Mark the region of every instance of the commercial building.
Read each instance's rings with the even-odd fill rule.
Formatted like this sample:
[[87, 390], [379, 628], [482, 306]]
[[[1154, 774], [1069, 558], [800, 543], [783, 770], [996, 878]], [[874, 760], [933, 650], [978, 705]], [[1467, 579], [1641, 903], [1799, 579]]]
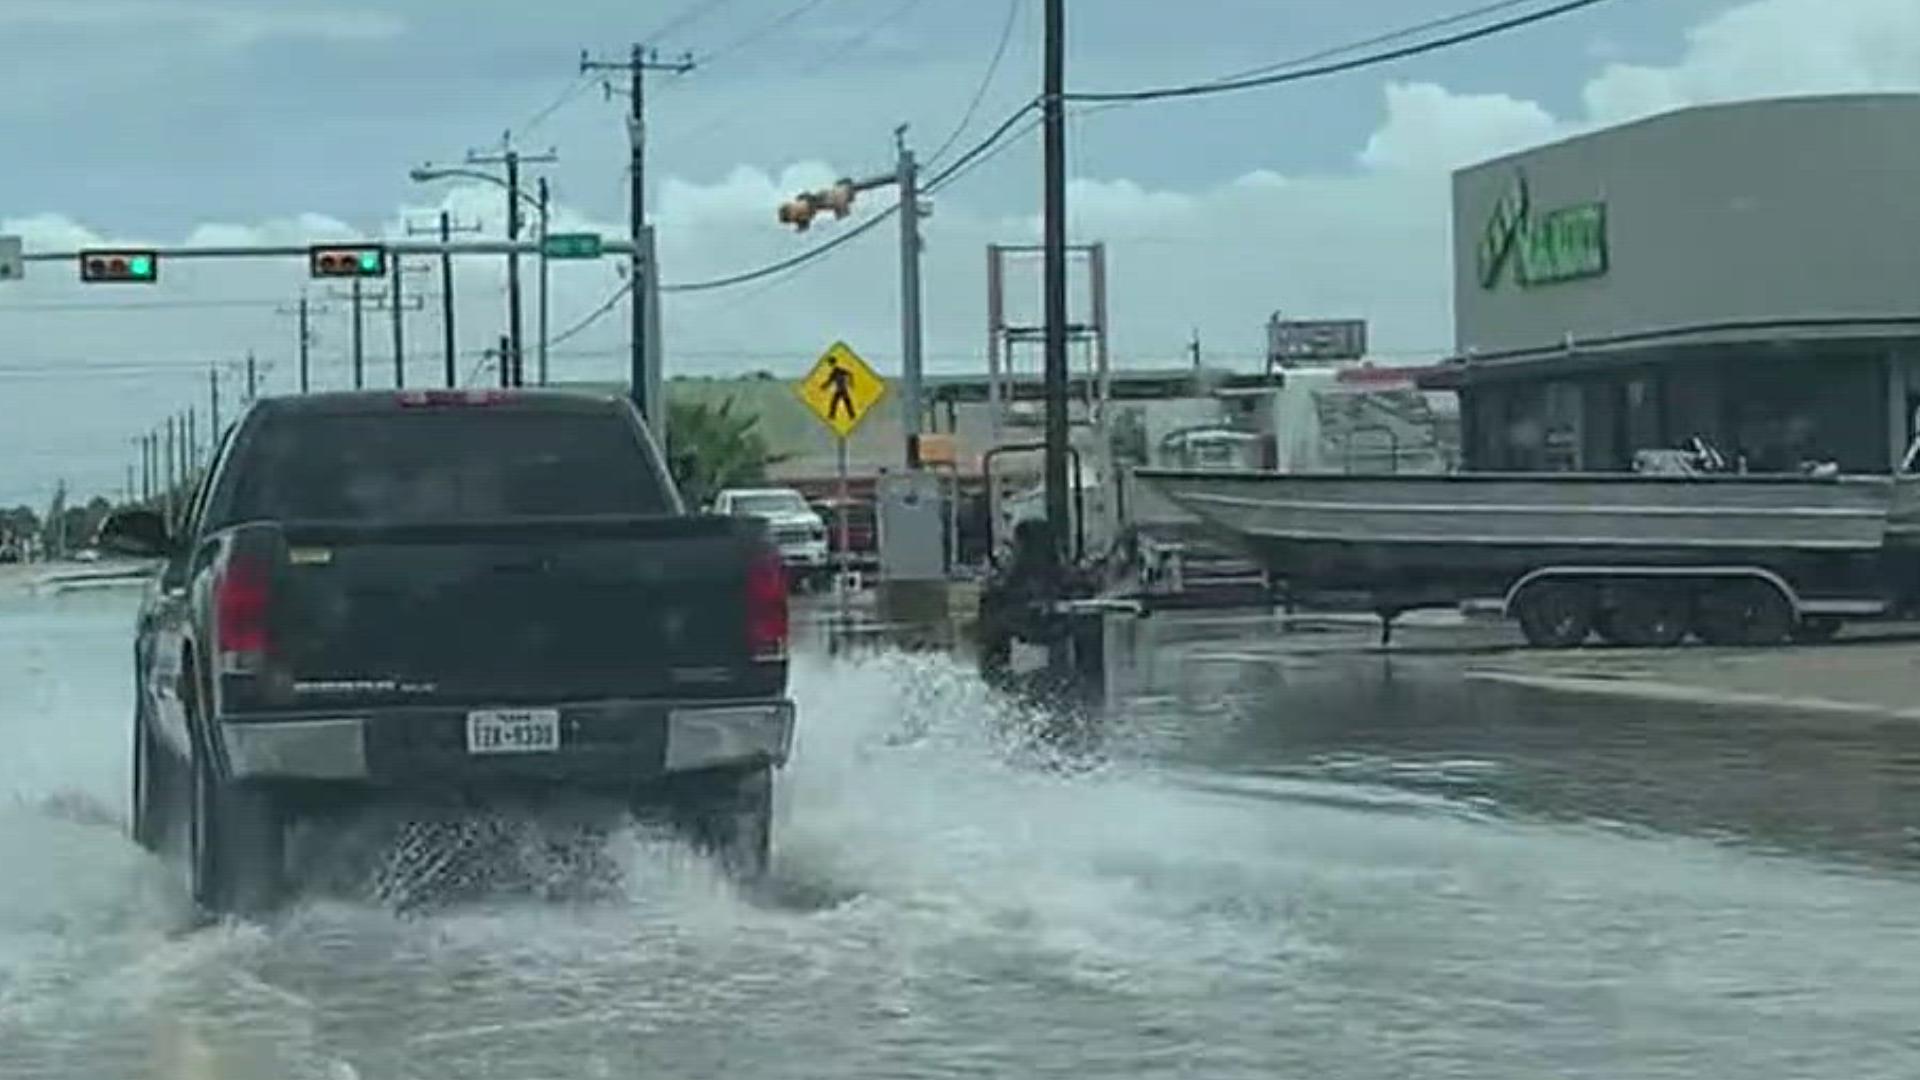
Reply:
[[1885, 472], [1898, 466], [1913, 435], [1920, 398], [1920, 95], [1849, 95], [1763, 100], [1683, 109], [1463, 168], [1453, 176], [1455, 356], [1421, 384], [1460, 392], [1465, 467], [1480, 470], [1625, 470], [1638, 450], [1677, 447], [1698, 436], [1754, 471], [1790, 470], [1807, 461], [1834, 461], [1847, 471]]

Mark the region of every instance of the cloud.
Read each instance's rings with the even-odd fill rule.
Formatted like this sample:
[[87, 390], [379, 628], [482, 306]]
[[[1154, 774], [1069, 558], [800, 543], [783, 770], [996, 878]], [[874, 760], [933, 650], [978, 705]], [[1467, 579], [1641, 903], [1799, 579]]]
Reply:
[[[1920, 89], [1920, 5], [1911, 0], [1755, 0], [1701, 22], [1671, 65], [1598, 63], [1571, 112], [1505, 93], [1455, 93], [1435, 80], [1384, 85], [1378, 124], [1354, 145], [1350, 167], [1315, 174], [1266, 168], [1199, 190], [1169, 190], [1117, 173], [1078, 176], [1071, 187], [1073, 239], [1107, 242], [1115, 360], [1126, 365], [1178, 364], [1190, 328], [1199, 327], [1208, 357], [1257, 363], [1268, 313], [1368, 318], [1376, 347], [1397, 360], [1436, 355], [1450, 342], [1449, 169], [1505, 151], [1689, 103], [1803, 92]], [[58, 472], [84, 492], [118, 486], [128, 436], [176, 410], [205, 404], [208, 363], [233, 365], [254, 349], [276, 392], [292, 385], [293, 320], [279, 312], [304, 290], [325, 299], [295, 259], [271, 262], [168, 264], [156, 289], [75, 289], [71, 267], [40, 263], [0, 293], [11, 348], [0, 359], [0, 504], [44, 496]], [[668, 296], [664, 314], [669, 363], [675, 372], [799, 371], [832, 339], [847, 339], [885, 371], [898, 366], [898, 248], [892, 223], [801, 272], [730, 290]], [[872, 163], [805, 160], [768, 168], [737, 166], [710, 183], [663, 175], [653, 207], [666, 280], [685, 283], [763, 265], [839, 235], [888, 203], [886, 191], [863, 196], [847, 222], [821, 221], [804, 236], [776, 226], [777, 202]], [[1032, 212], [988, 213], [962, 183], [940, 193], [926, 225], [925, 284], [928, 362], [933, 369], [981, 371], [985, 344], [984, 246], [1032, 240], [1038, 229]], [[457, 263], [460, 368], [471, 372], [500, 332], [505, 308], [502, 260], [471, 258]], [[565, 378], [622, 379], [626, 363], [626, 307], [619, 305], [554, 351], [555, 372]], [[204, 223], [173, 243], [298, 243], [355, 231], [327, 215], [294, 213], [270, 221]], [[589, 315], [623, 284], [621, 260], [554, 266], [551, 322], [556, 333]], [[500, 236], [504, 217], [498, 188], [462, 185], [417, 191], [439, 202], [393, 208], [383, 228], [394, 236], [443, 208]], [[350, 334], [344, 302], [330, 298], [315, 316], [315, 385], [342, 386]], [[67, 249], [103, 240], [86, 219], [49, 214], [0, 222], [0, 230], [25, 233], [29, 250]], [[412, 381], [439, 377], [438, 298], [408, 319]], [[369, 313], [364, 340], [377, 386], [390, 370], [387, 317]], [[598, 219], [572, 205], [561, 187], [556, 226], [625, 235], [624, 222]], [[1023, 269], [1008, 279], [1015, 318], [1031, 318], [1038, 307], [1037, 277]], [[160, 299], [172, 304], [245, 302], [246, 307], [141, 308]], [[437, 275], [421, 274], [410, 288], [437, 290]], [[528, 333], [535, 327], [531, 269], [528, 275]]]
[[1542, 105], [1501, 94], [1456, 95], [1433, 83], [1390, 84], [1385, 93], [1387, 121], [1370, 136], [1359, 160], [1366, 167], [1378, 170], [1448, 170], [1551, 140], [1562, 126]]
[[1589, 125], [1619, 123], [1682, 105], [1711, 103], [1760, 96], [1920, 89], [1920, 4], [1910, 0], [1761, 0], [1729, 9], [1690, 31], [1684, 57], [1669, 67], [1614, 63], [1586, 85], [1583, 95]]

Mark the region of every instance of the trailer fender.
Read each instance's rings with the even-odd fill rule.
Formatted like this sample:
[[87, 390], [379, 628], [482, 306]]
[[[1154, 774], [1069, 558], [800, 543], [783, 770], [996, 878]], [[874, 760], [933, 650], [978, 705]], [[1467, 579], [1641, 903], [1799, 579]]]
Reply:
[[1810, 613], [1828, 613], [1829, 604], [1803, 602], [1796, 589], [1781, 575], [1764, 567], [1735, 565], [1690, 567], [1611, 565], [1606, 566], [1558, 565], [1538, 568], [1523, 575], [1508, 588], [1503, 598], [1501, 608], [1503, 616], [1513, 618], [1515, 600], [1527, 587], [1539, 581], [1557, 579], [1599, 580], [1613, 578], [1635, 578], [1658, 577], [1695, 579], [1702, 578], [1743, 578], [1763, 581], [1777, 590], [1788, 602], [1796, 620]]

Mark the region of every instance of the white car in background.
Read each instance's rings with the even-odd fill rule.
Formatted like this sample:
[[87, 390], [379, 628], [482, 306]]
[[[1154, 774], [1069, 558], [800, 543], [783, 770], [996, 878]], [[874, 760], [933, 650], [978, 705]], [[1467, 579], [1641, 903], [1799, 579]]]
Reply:
[[797, 582], [816, 582], [830, 571], [827, 525], [798, 491], [788, 488], [723, 489], [714, 499], [712, 509], [715, 514], [754, 516], [766, 520], [770, 538], [778, 548], [792, 578]]

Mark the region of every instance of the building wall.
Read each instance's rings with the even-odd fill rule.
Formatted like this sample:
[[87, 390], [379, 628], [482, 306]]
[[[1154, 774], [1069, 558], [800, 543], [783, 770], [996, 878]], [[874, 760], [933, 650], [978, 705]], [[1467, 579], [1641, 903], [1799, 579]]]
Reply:
[[[1920, 304], [1920, 108], [1920, 95], [1853, 95], [1737, 103], [1686, 109], [1461, 169], [1453, 177], [1455, 338], [1460, 354], [1483, 354], [1561, 346], [1569, 336], [1581, 340], [1724, 322], [1912, 315]], [[1478, 255], [1485, 224], [1518, 175], [1524, 175], [1532, 221], [1556, 209], [1597, 202], [1605, 208], [1606, 269], [1599, 276], [1523, 287], [1510, 266], [1491, 288], [1482, 283]]]

